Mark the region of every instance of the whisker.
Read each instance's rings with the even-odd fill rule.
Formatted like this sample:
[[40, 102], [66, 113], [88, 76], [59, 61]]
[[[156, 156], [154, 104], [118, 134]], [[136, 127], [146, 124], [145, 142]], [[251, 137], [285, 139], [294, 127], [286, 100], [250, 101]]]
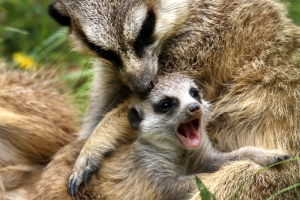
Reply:
[[52, 62], [52, 64], [48, 66], [48, 69], [52, 68], [54, 65], [58, 63], [58, 61], [60, 61], [62, 57], [66, 55], [72, 51], [73, 48], [74, 50], [74, 47], [70, 49], [67, 50], [69, 51], [66, 51], [60, 55], [57, 59], [54, 60], [54, 62]]
[[35, 55], [34, 60], [38, 60], [42, 58], [52, 52], [58, 49], [70, 44], [70, 42], [66, 41], [68, 42], [65, 42], [55, 47], [54, 48], [47, 51], [44, 51], [43, 53], [43, 51], [36, 56]]
[[87, 60], [84, 65], [82, 70], [81, 71], [80, 77], [79, 78], [76, 84], [76, 85], [80, 85], [78, 84], [82, 81], [83, 73], [85, 70], [87, 66], [91, 59], [90, 58], [88, 59]]

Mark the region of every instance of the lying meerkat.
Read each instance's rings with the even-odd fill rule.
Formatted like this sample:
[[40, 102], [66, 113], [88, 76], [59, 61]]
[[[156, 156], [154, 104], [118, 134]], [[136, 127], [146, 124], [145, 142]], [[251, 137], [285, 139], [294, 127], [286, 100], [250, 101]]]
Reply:
[[[223, 164], [228, 161], [247, 159], [264, 166], [289, 158], [289, 156], [277, 150], [266, 150], [249, 146], [227, 153], [220, 152], [213, 147], [207, 135], [205, 127], [209, 118], [209, 103], [203, 100], [199, 89], [192, 79], [182, 75], [173, 74], [159, 77], [156, 86], [148, 95], [141, 97], [134, 95], [128, 102], [129, 108], [123, 113], [129, 115], [126, 124], [130, 124], [135, 129], [134, 133], [123, 133], [123, 135], [136, 135], [136, 139], [124, 145], [105, 157], [101, 168], [87, 185], [79, 190], [77, 198], [81, 199], [85, 198], [92, 199], [159, 199], [163, 200], [172, 199], [190, 199], [197, 191], [196, 183], [193, 174], [216, 171]], [[66, 188], [66, 179], [57, 172], [62, 170], [65, 177], [65, 166], [61, 170], [62, 163], [47, 169], [44, 174], [58, 180], [54, 183], [46, 179], [41, 180], [43, 187], [47, 186], [44, 191], [40, 191], [36, 199], [45, 199], [54, 198], [69, 199]], [[116, 130], [125, 131], [123, 122], [120, 123], [120, 127], [107, 127], [101, 122], [86, 143], [78, 158], [79, 160], [86, 147], [95, 149], [89, 151], [93, 156], [97, 156], [97, 142], [98, 134], [105, 130], [108, 134], [113, 134]], [[71, 180], [70, 184], [71, 194], [77, 194], [78, 176], [76, 180]], [[71, 156], [73, 161], [69, 160], [67, 155], [63, 157], [59, 156], [67, 161], [69, 169], [77, 156]], [[90, 166], [85, 169], [85, 175], [89, 174]], [[90, 158], [84, 158], [87, 163]], [[67, 152], [71, 155], [74, 150]], [[59, 190], [53, 188], [63, 188]]]
[[28, 194], [34, 187], [39, 178], [42, 170], [47, 164], [55, 153], [64, 146], [75, 140], [77, 136], [76, 133], [79, 127], [78, 124], [79, 120], [75, 108], [71, 106], [71, 101], [67, 101], [67, 95], [63, 95], [55, 89], [59, 85], [55, 80], [54, 75], [48, 71], [33, 72], [13, 70], [0, 69], [0, 167], [0, 199], [28, 199]]

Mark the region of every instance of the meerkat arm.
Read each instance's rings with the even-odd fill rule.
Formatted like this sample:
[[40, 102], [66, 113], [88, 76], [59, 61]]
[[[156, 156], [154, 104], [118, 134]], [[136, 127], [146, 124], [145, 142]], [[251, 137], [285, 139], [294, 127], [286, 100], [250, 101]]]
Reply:
[[272, 164], [286, 160], [290, 158], [290, 155], [279, 150], [273, 149], [275, 150], [267, 150], [256, 147], [250, 146], [246, 146], [234, 151], [226, 153], [222, 153], [217, 151], [213, 152], [212, 150], [210, 155], [209, 155], [204, 163], [203, 167], [203, 171], [216, 171], [220, 168], [222, 164], [229, 161], [244, 160], [249, 160], [264, 167], [265, 167]]
[[129, 103], [126, 101], [118, 107], [107, 114], [103, 119], [98, 125], [86, 142], [81, 151], [77, 159], [73, 169], [69, 176], [68, 181], [68, 188], [69, 192], [72, 196], [76, 195], [78, 188], [82, 181], [86, 182], [88, 175], [100, 167], [102, 158], [108, 153], [112, 151], [117, 148], [120, 144], [124, 144], [136, 138], [134, 131], [129, 123], [127, 116], [128, 114], [128, 107]]

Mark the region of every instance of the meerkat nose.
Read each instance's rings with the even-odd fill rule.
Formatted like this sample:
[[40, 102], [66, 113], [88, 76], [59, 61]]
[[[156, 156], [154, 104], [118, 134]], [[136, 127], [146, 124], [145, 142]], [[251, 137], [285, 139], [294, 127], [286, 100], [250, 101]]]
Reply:
[[154, 84], [153, 81], [150, 81], [146, 86], [146, 91], [149, 92], [154, 88]]
[[154, 87], [155, 86], [154, 81], [151, 80], [151, 81], [144, 82], [140, 84], [137, 82], [138, 83], [134, 83], [134, 85], [132, 85], [131, 89], [138, 94], [143, 95], [148, 93], [151, 92], [151, 91]]
[[199, 111], [200, 109], [200, 105], [197, 103], [192, 103], [194, 104], [190, 104], [188, 107], [188, 111], [191, 113], [194, 113]]

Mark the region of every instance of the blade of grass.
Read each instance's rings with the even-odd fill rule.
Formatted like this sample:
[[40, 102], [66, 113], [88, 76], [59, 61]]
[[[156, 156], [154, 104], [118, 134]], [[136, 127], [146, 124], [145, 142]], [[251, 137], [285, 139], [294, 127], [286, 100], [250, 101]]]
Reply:
[[290, 190], [300, 186], [300, 183], [296, 183], [298, 184], [295, 184], [283, 189], [269, 197], [267, 200], [271, 200], [277, 196], [278, 195]]
[[28, 32], [17, 28], [6, 26], [2, 27], [4, 30], [13, 32], [25, 35], [29, 34], [28, 33]]
[[33, 55], [39, 55], [39, 52], [43, 51], [42, 50], [47, 52], [53, 49], [57, 46], [58, 46], [66, 41], [66, 30], [65, 28], [61, 28], [61, 29], [52, 34], [47, 38], [40, 44], [33, 49], [30, 54]]
[[216, 200], [215, 196], [211, 193], [201, 180], [200, 180], [198, 176], [195, 175], [196, 182], [198, 189], [200, 192], [200, 194], [199, 194], [202, 200]]

